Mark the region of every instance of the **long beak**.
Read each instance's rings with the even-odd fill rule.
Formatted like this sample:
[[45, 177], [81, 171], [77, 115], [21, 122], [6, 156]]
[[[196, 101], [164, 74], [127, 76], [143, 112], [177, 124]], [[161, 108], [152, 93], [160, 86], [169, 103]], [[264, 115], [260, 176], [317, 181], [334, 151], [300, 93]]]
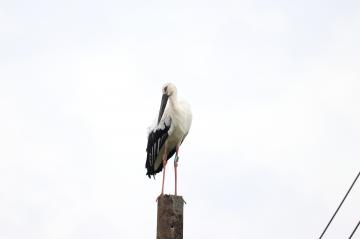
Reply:
[[168, 99], [169, 96], [167, 94], [163, 94], [160, 107], [158, 119], [158, 123], [159, 123], [161, 119], [165, 109]]

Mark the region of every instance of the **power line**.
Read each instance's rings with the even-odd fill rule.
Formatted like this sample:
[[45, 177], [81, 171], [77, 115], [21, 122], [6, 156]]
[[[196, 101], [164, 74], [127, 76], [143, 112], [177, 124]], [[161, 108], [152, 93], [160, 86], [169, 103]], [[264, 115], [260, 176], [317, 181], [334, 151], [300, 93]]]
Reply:
[[349, 238], [350, 239], [351, 239], [358, 227], [360, 223], [360, 221], [359, 221], [351, 234]]
[[358, 178], [360, 174], [360, 170], [356, 177], [346, 194], [338, 207], [328, 223], [324, 230], [319, 238], [320, 239], [322, 238], [332, 221], [340, 208], [348, 195]]

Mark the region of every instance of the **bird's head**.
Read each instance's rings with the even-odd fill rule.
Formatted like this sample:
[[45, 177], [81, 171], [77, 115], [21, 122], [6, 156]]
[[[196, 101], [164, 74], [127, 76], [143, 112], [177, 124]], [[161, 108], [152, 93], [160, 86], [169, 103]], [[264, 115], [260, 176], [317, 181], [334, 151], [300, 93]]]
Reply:
[[172, 83], [167, 83], [163, 86], [162, 90], [163, 94], [168, 96], [168, 97], [172, 95], [175, 95], [177, 92], [176, 86]]
[[171, 83], [167, 83], [163, 86], [162, 90], [162, 94], [163, 93], [160, 107], [158, 119], [158, 123], [159, 123], [163, 114], [169, 97], [171, 98], [176, 97], [177, 90], [176, 89], [175, 85]]

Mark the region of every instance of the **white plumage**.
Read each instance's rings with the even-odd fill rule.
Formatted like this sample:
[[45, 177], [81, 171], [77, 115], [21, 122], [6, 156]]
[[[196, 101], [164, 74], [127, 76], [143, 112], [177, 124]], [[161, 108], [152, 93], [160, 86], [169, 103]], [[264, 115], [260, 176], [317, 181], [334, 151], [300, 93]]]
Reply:
[[[148, 137], [146, 166], [147, 170], [147, 174], [149, 177], [163, 170], [163, 184], [164, 186], [166, 163], [176, 152], [176, 156], [174, 161], [175, 173], [175, 196], [177, 193], [177, 167], [179, 155], [179, 148], [187, 135], [191, 126], [192, 119], [192, 115], [190, 107], [188, 103], [177, 99], [177, 90], [174, 84], [169, 83], [164, 85], [163, 90], [163, 95], [160, 107], [157, 124], [151, 128]], [[163, 186], [162, 191], [161, 196], [163, 193]]]

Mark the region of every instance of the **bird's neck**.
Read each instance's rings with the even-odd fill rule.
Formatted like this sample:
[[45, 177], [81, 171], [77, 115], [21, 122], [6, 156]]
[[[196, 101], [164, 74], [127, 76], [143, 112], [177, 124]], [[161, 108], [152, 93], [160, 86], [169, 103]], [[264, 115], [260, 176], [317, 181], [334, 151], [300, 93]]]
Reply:
[[178, 100], [177, 95], [178, 94], [174, 93], [169, 97], [169, 100], [173, 108], [176, 108]]

